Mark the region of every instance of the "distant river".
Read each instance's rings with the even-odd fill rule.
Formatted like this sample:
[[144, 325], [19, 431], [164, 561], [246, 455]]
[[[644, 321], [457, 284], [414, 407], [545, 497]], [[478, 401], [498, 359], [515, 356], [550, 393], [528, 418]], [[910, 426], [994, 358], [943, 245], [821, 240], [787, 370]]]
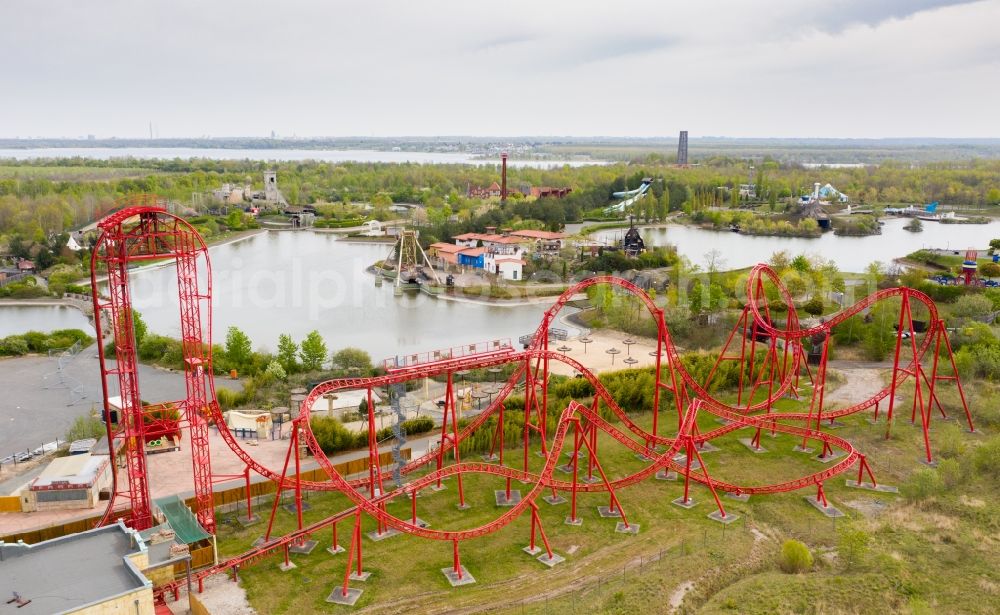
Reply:
[[[795, 238], [756, 236], [677, 225], [640, 229], [647, 246], [675, 245], [679, 253], [702, 267], [706, 264], [706, 254], [715, 249], [722, 253], [721, 269], [743, 268], [767, 261], [774, 252], [785, 250], [792, 256], [802, 253], [832, 259], [843, 272], [863, 272], [872, 261], [887, 263], [924, 247], [957, 250], [963, 253], [969, 247], [986, 250], [991, 239], [1000, 238], [1000, 223], [966, 225], [923, 222], [923, 232], [912, 233], [903, 229], [908, 220], [899, 218], [886, 218], [881, 235], [858, 237], [835, 236], [831, 231], [818, 238]], [[611, 229], [595, 233], [592, 237], [600, 241], [613, 242], [621, 238], [624, 229]]]
[[[173, 159], [204, 158], [216, 160], [298, 161], [313, 160], [324, 162], [361, 162], [488, 165], [500, 165], [500, 159], [478, 159], [467, 153], [360, 150], [231, 149], [130, 147], [120, 148], [97, 147], [91, 148], [71, 148], [0, 149], [0, 159], [69, 158], [77, 157], [101, 160], [129, 157], [139, 159]], [[513, 167], [547, 168], [567, 165], [575, 167], [580, 166], [608, 164], [602, 161], [586, 160], [561, 160], [551, 159], [526, 160], [510, 158], [507, 163]]]

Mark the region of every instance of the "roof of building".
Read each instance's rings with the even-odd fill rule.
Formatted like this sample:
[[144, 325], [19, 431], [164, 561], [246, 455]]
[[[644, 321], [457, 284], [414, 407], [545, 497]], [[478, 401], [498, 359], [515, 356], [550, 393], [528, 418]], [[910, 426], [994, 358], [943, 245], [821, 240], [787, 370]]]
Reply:
[[466, 248], [458, 253], [459, 255], [464, 256], [475, 257], [479, 256], [483, 254], [487, 251], [486, 248], [479, 247], [481, 248]]
[[502, 244], [518, 244], [526, 242], [526, 238], [509, 235], [507, 236], [493, 234], [495, 235], [485, 235], [480, 237], [481, 241]]
[[472, 232], [454, 236], [454, 239], [459, 241], [478, 240], [495, 243], [508, 244], [515, 244], [524, 242], [527, 237], [519, 237], [515, 234], [503, 235], [492, 233], [479, 233]]
[[500, 188], [499, 184], [495, 181], [489, 186], [489, 190], [492, 191], [500, 190]]
[[430, 245], [429, 247], [434, 249], [440, 252], [453, 253], [468, 249], [468, 247], [459, 245], [446, 243], [442, 242], [437, 242]]
[[95, 438], [88, 438], [84, 439], [76, 440], [70, 443], [69, 452], [72, 456], [74, 454], [89, 453], [96, 444], [98, 440]]
[[515, 258], [499, 258], [494, 260], [495, 263], [516, 263], [521, 265], [525, 265], [525, 261], [521, 259]]
[[511, 232], [511, 235], [534, 239], [553, 240], [565, 238], [567, 235], [563, 233], [537, 230], [520, 230]]
[[107, 456], [93, 456], [87, 453], [54, 458], [50, 463], [30, 485], [31, 490], [63, 489], [88, 487], [92, 486], [98, 475], [110, 461]]
[[[0, 580], [0, 614], [37, 615], [73, 611], [152, 585], [126, 556], [146, 548], [134, 533], [120, 523], [33, 544], [3, 544]], [[6, 603], [16, 593], [30, 602], [20, 607], [15, 603]]]
[[23, 259], [18, 262], [17, 266], [19, 270], [23, 270], [34, 269], [35, 267], [34, 263], [29, 260]]

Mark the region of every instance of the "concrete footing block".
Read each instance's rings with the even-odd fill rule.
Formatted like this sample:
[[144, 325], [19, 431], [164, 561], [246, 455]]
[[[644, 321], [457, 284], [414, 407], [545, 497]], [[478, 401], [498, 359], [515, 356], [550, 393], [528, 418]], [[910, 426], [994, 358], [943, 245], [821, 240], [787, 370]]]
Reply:
[[922, 458], [917, 461], [925, 466], [933, 468], [937, 468], [940, 463], [936, 460], [927, 461], [925, 458]]
[[570, 464], [561, 465], [556, 467], [559, 472], [567, 474], [572, 474], [573, 470], [573, 466]]
[[583, 522], [582, 518], [578, 517], [574, 519], [570, 516], [567, 516], [564, 521], [564, 525], [577, 526], [581, 526]]
[[326, 551], [332, 555], [336, 555], [347, 551], [342, 545], [337, 544], [337, 545], [330, 547], [326, 548]]
[[360, 573], [355, 572], [350, 573], [349, 580], [354, 581], [366, 581], [370, 577], [372, 573], [368, 571], [363, 571]]
[[834, 518], [845, 517], [844, 513], [829, 503], [825, 506], [814, 496], [805, 496], [804, 499], [829, 518]]
[[810, 454], [814, 452], [814, 448], [804, 447], [800, 445], [796, 445], [792, 450], [799, 453]]
[[536, 559], [548, 567], [551, 568], [565, 561], [565, 558], [559, 554], [553, 553], [551, 557], [546, 552]]
[[655, 478], [658, 480], [672, 481], [676, 481], [678, 477], [676, 472], [664, 469], [661, 469], [656, 473]]
[[621, 514], [620, 510], [616, 509], [612, 511], [609, 506], [599, 506], [597, 509], [599, 515], [603, 518], [620, 518]]
[[452, 587], [455, 587], [477, 583], [475, 579], [464, 566], [460, 566], [461, 574], [461, 579], [453, 567], [442, 568], [441, 571], [446, 577]]
[[510, 490], [510, 496], [508, 499], [506, 490], [495, 490], [495, 498], [496, 506], [501, 507], [512, 507], [522, 500], [522, 496], [520, 490]]
[[532, 556], [539, 554], [543, 550], [542, 547], [536, 544], [535, 547], [528, 546], [522, 547], [522, 551]]
[[[682, 465], [686, 465], [686, 455], [682, 454], [675, 456], [672, 460], [676, 463]], [[696, 470], [701, 468], [701, 464], [697, 459], [693, 459], [691, 463], [690, 470]]]
[[710, 442], [706, 441], [696, 445], [696, 447], [699, 453], [715, 452], [721, 449], [715, 446]]
[[602, 481], [598, 476], [590, 476], [588, 477], [587, 476], [579, 478], [579, 482], [590, 484], [594, 484]]
[[[297, 509], [296, 504], [292, 503], [281, 506], [284, 510], [290, 513], [295, 514], [297, 513]], [[311, 510], [311, 505], [307, 502], [303, 501], [301, 504], [302, 511], [305, 512]]]
[[760, 446], [754, 446], [752, 438], [742, 438], [738, 440], [742, 444], [752, 452], [758, 454], [762, 454], [767, 452], [767, 450]]
[[307, 540], [289, 547], [289, 552], [297, 554], [308, 555], [314, 550], [318, 543], [314, 540]]
[[336, 587], [330, 595], [326, 598], [326, 602], [347, 606], [354, 606], [363, 592], [363, 589], [353, 588], [348, 588], [346, 596], [343, 592], [342, 587]]
[[377, 531], [373, 531], [366, 534], [368, 538], [374, 542], [378, 542], [392, 537], [400, 534], [400, 532], [394, 528], [389, 527], [380, 533]]
[[724, 518], [719, 510], [716, 510], [706, 516], [713, 520], [727, 525], [732, 523], [739, 519], [739, 515], [734, 514], [730, 512], [726, 513]]
[[472, 507], [470, 504], [466, 503], [462, 503], [460, 504], [456, 504], [456, 509], [463, 511], [471, 509]]
[[835, 451], [827, 455], [819, 455], [813, 458], [822, 463], [826, 464], [830, 463], [835, 460], [838, 459], [844, 455], [843, 451]]
[[488, 462], [495, 462], [499, 461], [499, 457], [495, 454], [491, 454], [493, 455], [482, 455], [481, 457], [483, 461]]
[[872, 485], [872, 483], [863, 482], [859, 484], [856, 480], [845, 480], [846, 487], [856, 488], [885, 493], [898, 493], [899, 491], [897, 487], [893, 486], [880, 484], [876, 485]]
[[618, 533], [635, 535], [638, 534], [640, 528], [640, 524], [636, 523], [630, 523], [626, 526], [625, 522], [618, 522], [616, 525], [615, 532]]
[[548, 495], [543, 497], [544, 501], [551, 505], [557, 505], [566, 503], [568, 501], [564, 496], [558, 495]]
[[725, 492], [725, 497], [738, 501], [743, 502], [747, 502], [750, 498], [750, 494], [738, 494], [729, 492]]
[[289, 571], [298, 567], [292, 562], [290, 561], [286, 564], [283, 560], [278, 566], [281, 571]]
[[241, 514], [237, 515], [237, 521], [243, 528], [248, 527], [260, 522], [262, 517], [254, 513], [248, 519], [245, 514]]
[[672, 499], [672, 503], [683, 508], [689, 509], [693, 508], [696, 504], [694, 499], [689, 497], [685, 502], [683, 496], [673, 500]]

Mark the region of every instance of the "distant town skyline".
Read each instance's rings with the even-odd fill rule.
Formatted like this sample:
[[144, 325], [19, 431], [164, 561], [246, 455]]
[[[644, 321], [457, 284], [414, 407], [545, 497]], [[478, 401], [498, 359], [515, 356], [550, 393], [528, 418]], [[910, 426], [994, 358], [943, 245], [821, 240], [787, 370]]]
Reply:
[[691, 130], [691, 137], [778, 138], [1000, 138], [996, 110], [1000, 96], [999, 0], [763, 0], [753, 3], [723, 0], [686, 4], [628, 1], [614, 3], [509, 1], [502, 5], [433, 0], [418, 3], [341, 1], [238, 2], [231, 0], [134, 3], [129, 1], [14, 0], [6, 5], [7, 26], [0, 50], [6, 59], [0, 138], [150, 138], [249, 137], [327, 137], [542, 136], [675, 137], [680, 129]]

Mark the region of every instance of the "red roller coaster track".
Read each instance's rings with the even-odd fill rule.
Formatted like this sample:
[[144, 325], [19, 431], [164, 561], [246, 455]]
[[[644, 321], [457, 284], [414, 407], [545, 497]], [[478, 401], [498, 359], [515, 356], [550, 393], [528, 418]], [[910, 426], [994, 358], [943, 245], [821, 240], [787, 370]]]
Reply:
[[[816, 487], [818, 501], [826, 505], [823, 482], [857, 465], [857, 485], [877, 486], [865, 458], [850, 442], [822, 430], [825, 421], [872, 408], [877, 421], [881, 402], [888, 398], [886, 437], [892, 424], [898, 388], [911, 376], [914, 384], [911, 423], [919, 410], [927, 462], [932, 460], [928, 427], [935, 407], [947, 417], [936, 391], [938, 381], [955, 381], [969, 430], [973, 425], [943, 322], [929, 297], [908, 287], [883, 290], [809, 328], [800, 327], [791, 295], [770, 268], [760, 264], [748, 274], [746, 306], [705, 382], [699, 382], [684, 366], [665, 323], [663, 312], [641, 289], [618, 277], [596, 276], [571, 287], [546, 311], [529, 347], [523, 351], [483, 352], [463, 356], [435, 353], [433, 362], [412, 361], [381, 376], [331, 380], [314, 387], [300, 407], [283, 467], [279, 472], [256, 461], [226, 428], [218, 430], [229, 447], [245, 463], [248, 495], [250, 470], [295, 493], [298, 529], [284, 536], [271, 538], [277, 497], [263, 542], [252, 550], [196, 573], [196, 579], [240, 568], [279, 550], [285, 550], [330, 526], [336, 539], [337, 523], [355, 518], [342, 591], [346, 597], [351, 569], [362, 570], [360, 524], [362, 513], [376, 519], [380, 534], [386, 528], [453, 545], [455, 575], [461, 578], [459, 542], [496, 532], [527, 511], [531, 513], [531, 545], [539, 533], [549, 558], [554, 557], [537, 511], [537, 498], [546, 492], [569, 494], [572, 520], [577, 518], [577, 493], [607, 492], [610, 512], [620, 518], [625, 530], [633, 529], [615, 492], [664, 470], [684, 477], [684, 502], [692, 480], [706, 486], [713, 495], [719, 519], [728, 517], [718, 493], [767, 494]], [[207, 531], [215, 533], [212, 491], [213, 478], [208, 445], [208, 422], [224, 425], [212, 377], [210, 297], [211, 277], [206, 246], [192, 226], [165, 211], [162, 200], [146, 195], [129, 198], [122, 209], [99, 223], [101, 235], [93, 256], [93, 287], [98, 336], [102, 335], [102, 318], [109, 321], [115, 343], [115, 365], [99, 350], [106, 409], [113, 375], [122, 399], [116, 428], [108, 419], [108, 436], [121, 443], [127, 476], [113, 475], [115, 489], [103, 522], [124, 515], [134, 528], [148, 528], [152, 520], [144, 445], [144, 413], [137, 379], [128, 267], [131, 262], [170, 259], [176, 263], [187, 391], [181, 405], [191, 437], [197, 518]], [[384, 489], [374, 429], [369, 429], [369, 458], [372, 468], [367, 477], [347, 481], [323, 453], [310, 428], [309, 413], [315, 401], [336, 390], [371, 390], [436, 375], [447, 382], [440, 446], [400, 468], [403, 475], [430, 470], [387, 493]], [[560, 310], [578, 293], [594, 285], [607, 285], [639, 299], [658, 327], [651, 431], [646, 431], [630, 419], [594, 374], [578, 361], [548, 349], [548, 333]], [[891, 384], [865, 401], [831, 411], [823, 408], [829, 342], [834, 328], [881, 301], [900, 299]], [[758, 446], [761, 431], [789, 434], [822, 445], [823, 457], [843, 456], [819, 472], [775, 484], [739, 485], [712, 478], [698, 451], [713, 439], [747, 427], [755, 430], [754, 445]], [[531, 485], [526, 494], [495, 519], [478, 527], [461, 530], [429, 529], [416, 521], [416, 494], [450, 476], [457, 478], [459, 503], [463, 505], [462, 474], [487, 474], [505, 480], [508, 499], [512, 479]], [[460, 430], [457, 424], [453, 375], [458, 371], [514, 365], [514, 370], [487, 407]], [[574, 401], [560, 413], [554, 433], [547, 433], [549, 367], [553, 361], [567, 364], [588, 382], [594, 394], [589, 405]], [[514, 467], [503, 462], [505, 400], [522, 385], [524, 389], [523, 457]], [[642, 470], [624, 477], [608, 478], [596, 450], [600, 432], [649, 462]], [[307, 526], [302, 521], [302, 491], [340, 491], [354, 503], [348, 510]], [[496, 419], [492, 450], [484, 462], [461, 461], [458, 446], [488, 422]], [[735, 405], [711, 394], [714, 375], [725, 360], [738, 362], [739, 382]], [[304, 443], [329, 477], [329, 481], [303, 481], [298, 473], [300, 443]], [[784, 395], [798, 397], [812, 387], [808, 412], [777, 412], [773, 403]], [[677, 417], [677, 434], [660, 435], [660, 406], [668, 393]], [[386, 512], [386, 504], [397, 497], [412, 500], [412, 517], [403, 520]], [[530, 472], [528, 455], [534, 435], [546, 460], [540, 472]], [[725, 420], [723, 426], [701, 433], [696, 418], [703, 411]], [[570, 479], [554, 478], [560, 454], [571, 446]], [[802, 341], [808, 338], [820, 346], [819, 364], [810, 368]], [[913, 307], [927, 311], [927, 328], [918, 344]], [[107, 271], [107, 299], [98, 292], [98, 270]], [[767, 288], [776, 288], [781, 305], [770, 305]], [[157, 596], [179, 589], [172, 584], [157, 589]], [[602, 418], [602, 404], [618, 424]], [[369, 402], [369, 426], [374, 425], [374, 407]], [[784, 311], [783, 328], [773, 319]], [[293, 458], [295, 474], [287, 474]]]

